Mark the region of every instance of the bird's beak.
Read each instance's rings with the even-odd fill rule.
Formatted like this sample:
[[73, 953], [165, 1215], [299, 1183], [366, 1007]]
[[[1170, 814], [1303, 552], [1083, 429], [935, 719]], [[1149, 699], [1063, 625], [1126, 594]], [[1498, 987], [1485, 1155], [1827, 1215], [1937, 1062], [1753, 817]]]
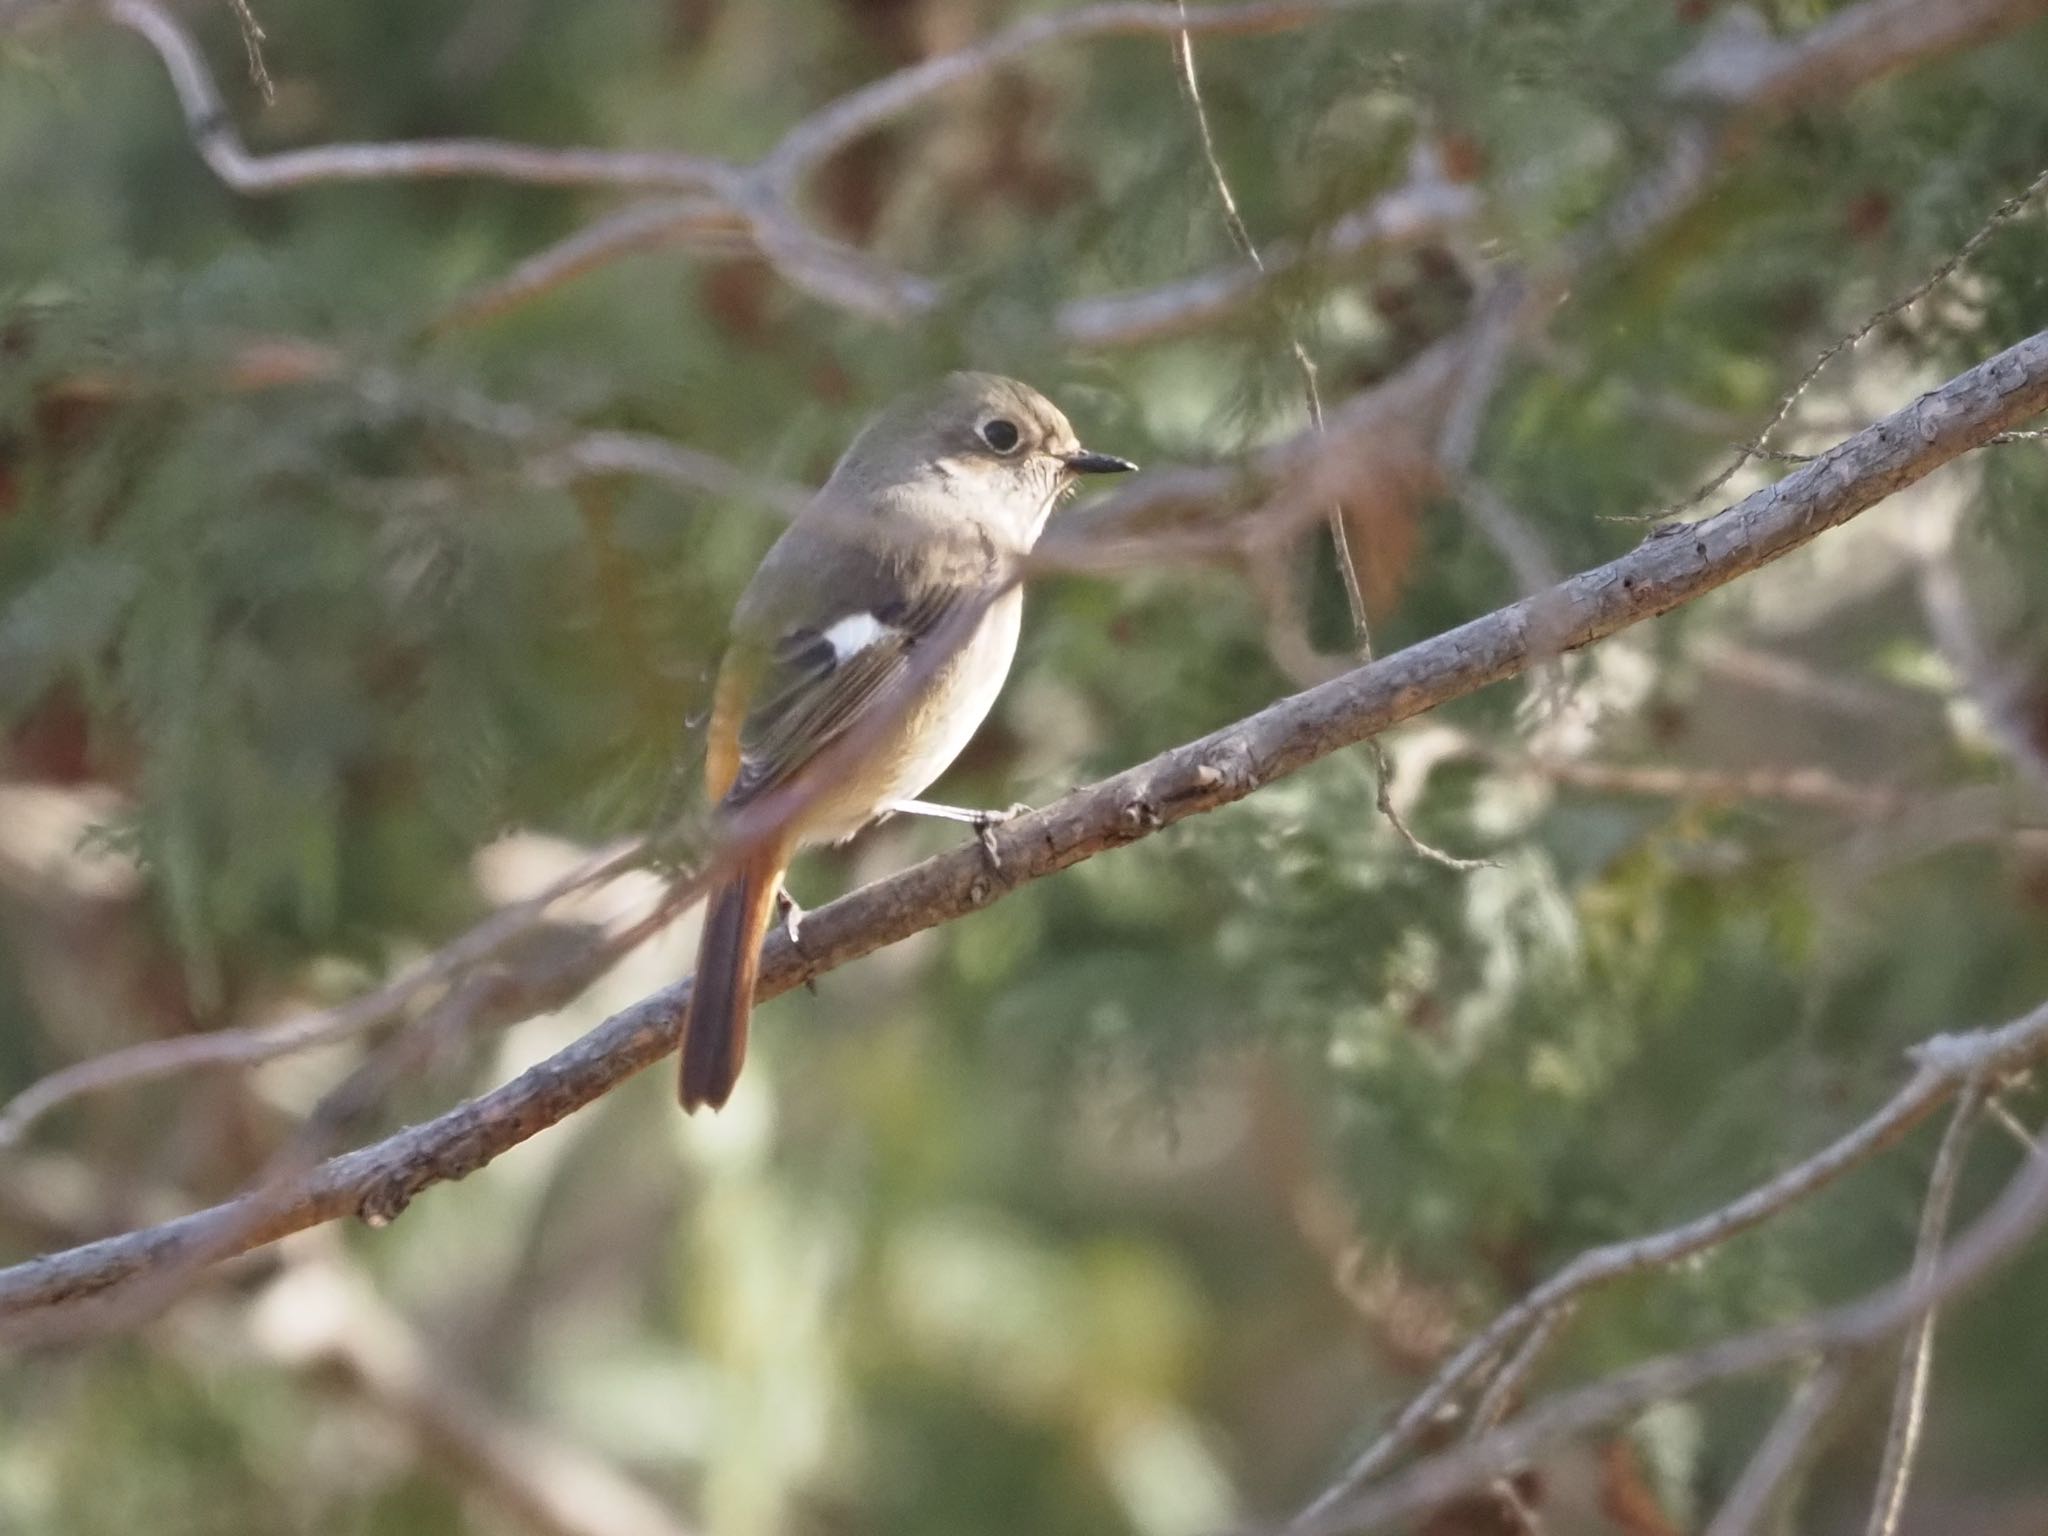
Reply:
[[1061, 460], [1069, 471], [1076, 474], [1108, 474], [1132, 472], [1139, 468], [1134, 463], [1116, 456], [1080, 449], [1060, 456]]

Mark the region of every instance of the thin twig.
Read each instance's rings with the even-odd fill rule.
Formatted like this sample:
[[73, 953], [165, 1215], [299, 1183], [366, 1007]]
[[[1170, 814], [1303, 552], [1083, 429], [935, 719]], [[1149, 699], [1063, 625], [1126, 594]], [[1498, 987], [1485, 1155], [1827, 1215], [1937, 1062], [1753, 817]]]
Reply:
[[[2023, 189], [2002, 201], [1964, 242], [1914, 287], [1896, 296], [1866, 317], [1856, 328], [1824, 349], [1780, 400], [1767, 421], [1750, 441], [1740, 446], [1727, 464], [1683, 501], [1656, 516], [1674, 516], [1696, 506], [1722, 487], [1750, 461], [1767, 456], [1766, 442], [1824, 370], [1838, 355], [1859, 345], [1875, 328], [1909, 309], [1965, 265], [1990, 238], [2014, 218], [2048, 186], [2048, 170], [2043, 170]], [[1798, 455], [1768, 454], [1787, 462], [1806, 462]]]
[[2001, 1095], [1993, 1093], [1987, 1100], [1985, 1108], [1995, 1122], [1999, 1124], [2018, 1145], [2030, 1155], [2040, 1152], [2040, 1144], [2033, 1134], [2014, 1114]]
[[566, 896], [614, 878], [639, 863], [643, 845], [636, 840], [591, 859], [534, 896], [502, 908], [375, 990], [337, 1005], [256, 1027], [218, 1030], [144, 1042], [60, 1069], [30, 1084], [0, 1108], [0, 1150], [16, 1146], [40, 1118], [76, 1098], [205, 1068], [248, 1067], [359, 1034], [392, 1022], [425, 993], [446, 988], [546, 922], [550, 910]]
[[[1895, 1536], [1906, 1498], [1923, 1426], [1937, 1312], [1931, 1304], [1909, 1330], [1901, 1355], [1875, 1499], [1866, 1529], [1867, 1536]], [[1982, 1080], [1971, 1082], [1959, 1096], [1936, 1153], [1921, 1214], [1912, 1264], [1913, 1283], [1924, 1288], [1930, 1283], [1939, 1263], [1965, 1155], [1985, 1097]]]
[[260, 155], [251, 154], [238, 132], [209, 69], [186, 28], [156, 0], [100, 0], [109, 19], [137, 33], [155, 49], [170, 78], [196, 147], [214, 173], [233, 190], [252, 195], [270, 194], [324, 182], [485, 178], [561, 187], [598, 185], [659, 188], [695, 192], [721, 192], [733, 186], [741, 172], [723, 160], [664, 152], [557, 149], [489, 139], [454, 139], [388, 143], [341, 143]]
[[1534, 1319], [1521, 1343], [1488, 1384], [1472, 1411], [1467, 1434], [1476, 1435], [1492, 1429], [1505, 1418], [1514, 1406], [1516, 1396], [1574, 1310], [1573, 1304], [1567, 1301], [1545, 1311]]
[[729, 253], [751, 253], [757, 248], [745, 235], [746, 227], [720, 200], [699, 196], [636, 203], [576, 231], [556, 243], [522, 260], [509, 272], [450, 302], [433, 320], [428, 329], [441, 331], [484, 321], [529, 302], [629, 253], [678, 243], [724, 250]]
[[[1182, 89], [1190, 105], [1203, 157], [1230, 237], [1245, 262], [1262, 282], [1269, 277], [1267, 265], [1245, 221], [1221, 163], [1201, 90], [1185, 0], [1174, 0], [1180, 24], [1171, 42]], [[1370, 620], [1341, 502], [1331, 502], [1324, 517], [1353, 628], [1356, 663], [1368, 665], [1374, 658]], [[1426, 843], [1412, 829], [1391, 800], [1391, 772], [1382, 745], [1376, 737], [1365, 744], [1375, 778], [1377, 808], [1412, 851], [1441, 866], [1461, 872], [1494, 866], [1495, 860], [1460, 858]], [[1324, 435], [1325, 423], [1317, 367], [1299, 333], [1275, 305], [1273, 317], [1282, 330], [1297, 369], [1312, 435]]]
[[266, 33], [258, 21], [248, 0], [228, 0], [235, 14], [244, 44], [250, 77], [265, 104], [274, 104], [275, 88], [263, 54], [263, 45], [266, 40]]
[[1824, 1359], [1793, 1388], [1782, 1410], [1708, 1526], [1704, 1536], [1751, 1536], [1768, 1516], [1781, 1486], [1811, 1452], [1813, 1441], [1847, 1385], [1849, 1373], [1841, 1359]]

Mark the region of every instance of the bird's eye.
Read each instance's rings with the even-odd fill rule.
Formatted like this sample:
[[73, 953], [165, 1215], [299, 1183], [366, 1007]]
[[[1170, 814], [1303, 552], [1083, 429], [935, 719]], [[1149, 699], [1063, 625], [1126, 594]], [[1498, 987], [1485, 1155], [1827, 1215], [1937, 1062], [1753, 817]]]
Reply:
[[1016, 448], [1020, 440], [1019, 428], [1012, 421], [1002, 418], [995, 418], [983, 423], [978, 432], [985, 443], [996, 452], [1007, 454]]

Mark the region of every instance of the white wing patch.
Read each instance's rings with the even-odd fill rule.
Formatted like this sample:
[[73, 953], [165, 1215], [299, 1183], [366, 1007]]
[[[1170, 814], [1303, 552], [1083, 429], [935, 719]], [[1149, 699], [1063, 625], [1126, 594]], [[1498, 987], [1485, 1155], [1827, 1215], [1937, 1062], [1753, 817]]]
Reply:
[[851, 658], [893, 632], [892, 627], [883, 623], [869, 612], [858, 612], [837, 621], [824, 631], [822, 637], [833, 649], [835, 665], [843, 665]]

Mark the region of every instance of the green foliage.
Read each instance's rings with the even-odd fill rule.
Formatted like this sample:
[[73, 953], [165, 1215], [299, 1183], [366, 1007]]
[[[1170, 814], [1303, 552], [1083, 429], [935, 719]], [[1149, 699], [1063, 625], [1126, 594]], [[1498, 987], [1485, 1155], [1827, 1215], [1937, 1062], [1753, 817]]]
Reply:
[[[1855, 1123], [1898, 1082], [1907, 1044], [2031, 1006], [2048, 986], [2038, 833], [1960, 815], [2010, 776], [1914, 603], [1914, 572], [1875, 517], [1733, 591], [1564, 664], [1554, 685], [1495, 689], [1392, 741], [1416, 831], [1493, 864], [1461, 875], [1420, 859], [1387, 826], [1357, 752], [1019, 894], [764, 1011], [742, 1100], [717, 1124], [678, 1127], [666, 1094], [637, 1084], [348, 1251], [492, 1410], [591, 1446], [715, 1529], [1192, 1533], [1297, 1502], [1414, 1382], [1403, 1328], [1345, 1292], [1344, 1249], [1463, 1329], [1582, 1249], [1714, 1206]], [[666, 820], [732, 600], [777, 526], [768, 508], [626, 475], [565, 485], [541, 468], [579, 430], [644, 431], [788, 481], [816, 482], [867, 411], [910, 381], [963, 362], [1020, 372], [1067, 403], [1089, 440], [1149, 463], [1232, 459], [1303, 424], [1289, 326], [1312, 344], [1331, 400], [1389, 373], [1460, 321], [1492, 262], [1556, 260], [1655, 159], [1672, 111], [1657, 82], [1702, 36], [1689, 7], [1618, 0], [1464, 1], [1351, 10], [1298, 32], [1200, 42], [1205, 102], [1249, 227], [1306, 246], [1430, 155], [1479, 185], [1485, 217], [1450, 243], [1288, 277], [1276, 302], [1171, 343], [1074, 356], [1048, 323], [1063, 300], [1166, 283], [1234, 262], [1164, 38], [1065, 45], [935, 104], [826, 167], [805, 209], [823, 227], [949, 286], [941, 312], [895, 328], [826, 308], [739, 257], [658, 247], [606, 266], [487, 322], [443, 326], [452, 303], [618, 204], [613, 196], [476, 181], [324, 185], [253, 200], [223, 190], [178, 127], [161, 69], [136, 38], [79, 19], [0, 53], [0, 208], [0, 326], [0, 778], [117, 791], [96, 835], [140, 861], [116, 965], [0, 859], [0, 1094], [101, 1045], [325, 995], [335, 958], [382, 972], [478, 916], [477, 852], [514, 827], [590, 843]], [[1721, 465], [1823, 346], [1935, 269], [2048, 160], [2048, 39], [2038, 27], [1770, 122], [1697, 208], [1643, 249], [1587, 272], [1490, 402], [1476, 465], [1566, 570], [1611, 557]], [[277, 100], [257, 99], [227, 7], [194, 18], [255, 148], [452, 135], [757, 156], [823, 100], [999, 19], [950, 1], [275, 3], [261, 5]], [[44, 1363], [0, 1389], [0, 1529], [30, 1533], [484, 1531], [503, 1513], [372, 1410], [250, 1351], [199, 1348], [174, 1326]], [[1290, 690], [1240, 572], [1176, 567], [1034, 588], [1023, 654], [997, 717], [940, 793], [963, 802], [1035, 801], [1243, 717]], [[1539, 1383], [1564, 1380], [1861, 1291], [1903, 1266], [1931, 1145], [1925, 1137], [1703, 1263], [1591, 1301]], [[93, 1231], [243, 1184], [337, 1065], [95, 1101], [48, 1123], [33, 1150], [84, 1183]], [[1821, 379], [1801, 447], [2048, 323], [2037, 205]], [[2039, 1254], [1944, 1335], [1928, 1490], [2039, 1484]], [[1518, 580], [1452, 499], [1374, 486], [1390, 505], [1366, 553], [1382, 652], [1512, 599]], [[2039, 665], [2048, 458], [2015, 443], [1951, 479], [1960, 558], [1999, 651]], [[1716, 770], [1818, 768], [1909, 801], [1897, 819], [1578, 789], [1527, 767], [1541, 756]], [[1761, 1392], [1660, 1411], [1635, 1436], [1675, 1517], [1712, 1504], [1774, 1406]], [[388, 1115], [424, 1113], [505, 1074], [684, 963], [670, 955], [408, 1087]], [[805, 902], [939, 845], [943, 832], [893, 827], [797, 867]], [[1332, 650], [1346, 625], [1329, 569], [1304, 550], [1297, 571]], [[1791, 699], [1725, 665], [1740, 650], [1817, 679]], [[1869, 1470], [1849, 1457], [1814, 1472], [1822, 1501], [1859, 1497]], [[0, 1203], [9, 1257], [57, 1239]], [[232, 1290], [191, 1309], [239, 1338]], [[1788, 31], [1843, 7], [1773, 6]]]

